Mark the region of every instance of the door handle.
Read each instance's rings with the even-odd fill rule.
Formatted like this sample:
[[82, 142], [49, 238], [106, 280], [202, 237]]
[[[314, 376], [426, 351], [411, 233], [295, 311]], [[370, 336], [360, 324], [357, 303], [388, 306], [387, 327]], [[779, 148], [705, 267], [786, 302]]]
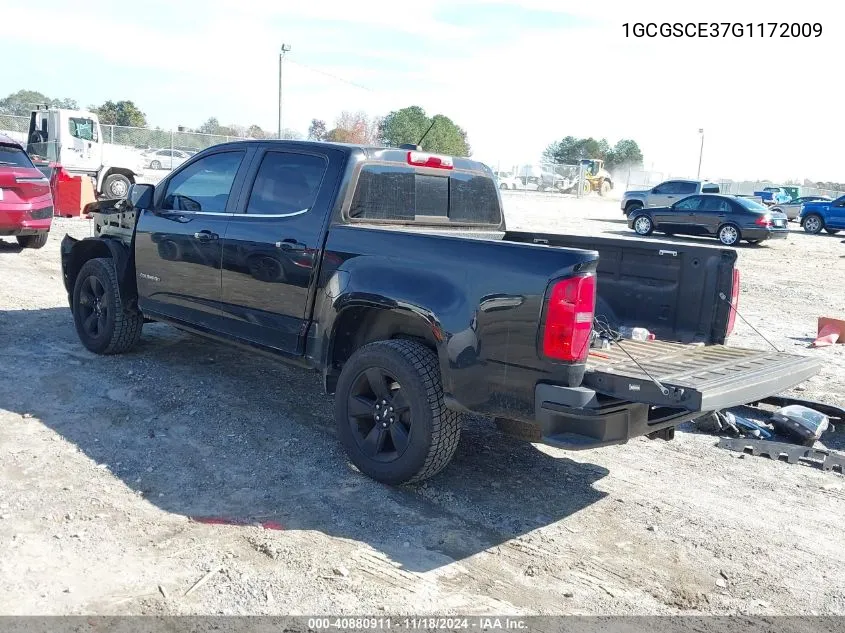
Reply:
[[218, 239], [220, 235], [207, 230], [196, 232], [194, 234], [194, 238], [202, 242], [213, 241]]
[[283, 250], [290, 250], [301, 251], [306, 249], [306, 245], [297, 241], [294, 239], [289, 238], [275, 243], [275, 246]]
[[727, 216], [723, 213], [719, 214], [718, 215], [719, 218], [723, 218]]

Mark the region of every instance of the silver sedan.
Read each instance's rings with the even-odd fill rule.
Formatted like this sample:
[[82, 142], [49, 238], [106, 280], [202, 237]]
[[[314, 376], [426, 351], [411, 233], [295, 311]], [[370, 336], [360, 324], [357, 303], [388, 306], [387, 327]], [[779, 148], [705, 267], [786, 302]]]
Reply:
[[798, 218], [801, 208], [804, 203], [816, 201], [830, 201], [831, 198], [824, 196], [806, 196], [802, 197], [796, 198], [789, 202], [775, 205], [770, 208], [771, 211], [779, 211], [785, 214], [790, 221]]

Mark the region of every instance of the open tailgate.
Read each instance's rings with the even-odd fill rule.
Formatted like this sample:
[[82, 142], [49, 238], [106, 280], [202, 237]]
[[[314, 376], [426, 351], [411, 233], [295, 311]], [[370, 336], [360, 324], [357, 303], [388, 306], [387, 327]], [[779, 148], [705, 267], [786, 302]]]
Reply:
[[[680, 407], [692, 411], [712, 411], [753, 402], [788, 389], [820, 371], [820, 361], [814, 358], [773, 351], [763, 351], [716, 345], [707, 346], [665, 342], [624, 340], [605, 350], [591, 350], [583, 384], [602, 394], [624, 400], [662, 406]], [[661, 390], [650, 377], [660, 382], [668, 393]], [[636, 364], [624, 350], [637, 360]]]

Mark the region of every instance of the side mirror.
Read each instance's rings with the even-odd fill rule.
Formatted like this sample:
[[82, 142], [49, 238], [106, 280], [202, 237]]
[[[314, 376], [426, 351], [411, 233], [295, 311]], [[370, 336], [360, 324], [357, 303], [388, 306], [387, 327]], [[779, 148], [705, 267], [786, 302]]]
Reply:
[[146, 209], [151, 208], [153, 204], [153, 198], [155, 187], [150, 184], [140, 184], [136, 183], [130, 185], [126, 198], [131, 206], [135, 208]]

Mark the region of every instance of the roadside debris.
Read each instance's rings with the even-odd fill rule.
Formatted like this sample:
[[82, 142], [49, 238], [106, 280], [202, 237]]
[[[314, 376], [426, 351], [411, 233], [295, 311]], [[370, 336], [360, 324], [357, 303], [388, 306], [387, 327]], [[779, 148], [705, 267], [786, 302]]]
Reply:
[[822, 413], [808, 407], [800, 405], [790, 405], [777, 409], [772, 415], [772, 422], [777, 429], [787, 434], [796, 436], [808, 446], [812, 446], [829, 427], [829, 418]]
[[210, 578], [222, 569], [218, 567], [210, 570], [203, 576], [198, 580], [185, 592], [184, 597], [186, 597], [207, 583]]
[[845, 320], [836, 319], [829, 317], [818, 317], [818, 323], [817, 338], [812, 342], [811, 347], [821, 347], [836, 344], [836, 343], [845, 344]]
[[778, 461], [785, 461], [790, 464], [803, 463], [819, 467], [825, 471], [835, 470], [845, 475], [845, 455], [825, 448], [814, 448], [793, 444], [765, 440], [749, 439], [721, 438], [717, 446], [730, 450], [756, 456], [765, 456]]

